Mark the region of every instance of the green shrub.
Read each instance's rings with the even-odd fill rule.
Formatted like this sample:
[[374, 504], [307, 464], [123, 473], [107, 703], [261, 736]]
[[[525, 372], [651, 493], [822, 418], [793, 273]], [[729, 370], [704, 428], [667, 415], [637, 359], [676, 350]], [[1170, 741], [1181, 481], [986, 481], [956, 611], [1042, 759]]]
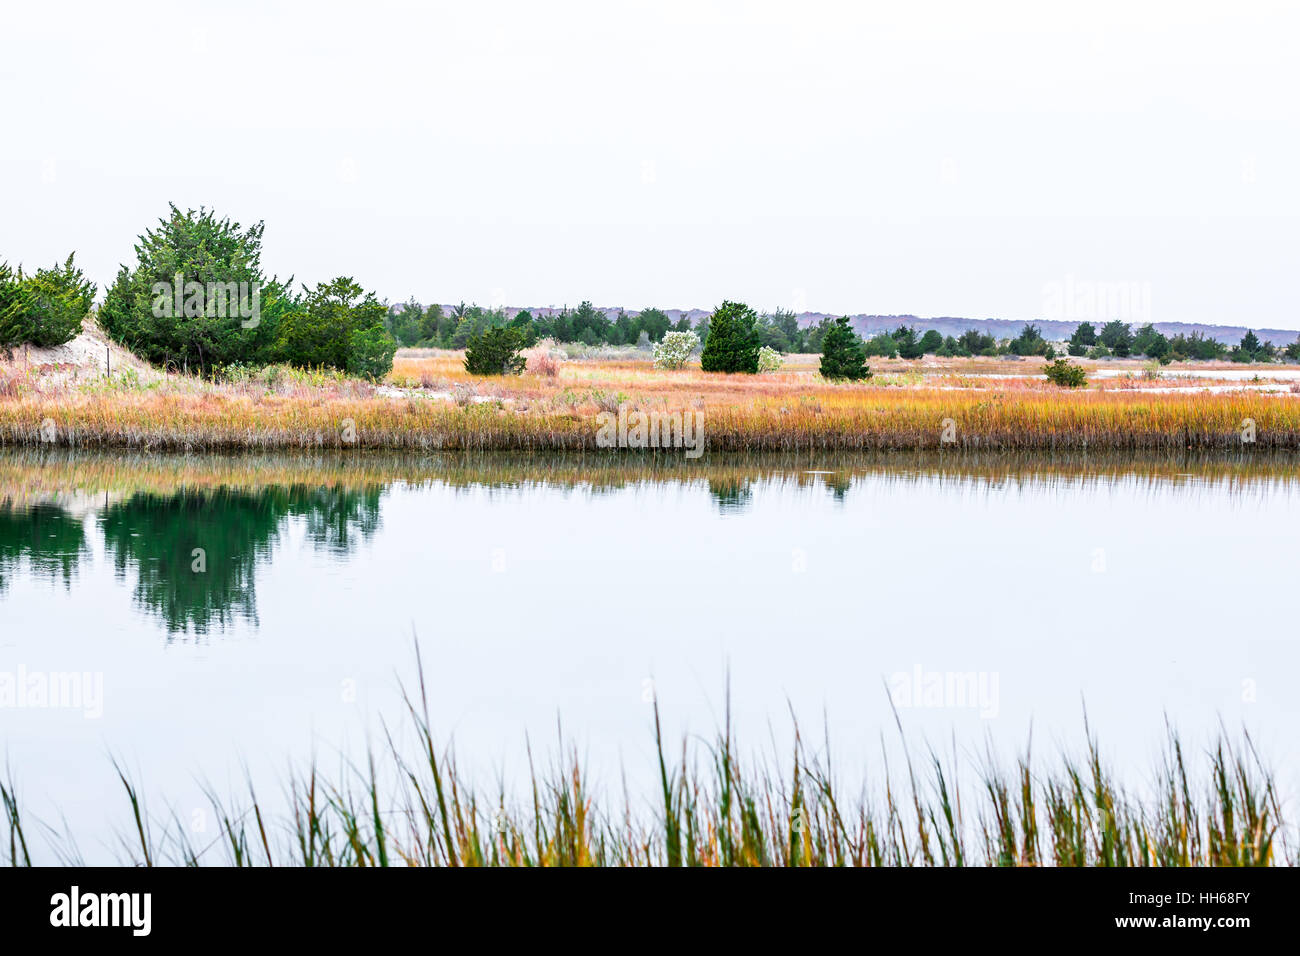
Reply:
[[1075, 388], [1086, 385], [1087, 379], [1086, 373], [1083, 368], [1064, 359], [1058, 359], [1046, 365], [1044, 370], [1047, 377], [1053, 384], [1063, 387]]
[[270, 359], [268, 352], [275, 339], [281, 317], [298, 306], [285, 285], [264, 277], [259, 266], [263, 223], [245, 229], [204, 209], [182, 212], [172, 204], [169, 216], [159, 221], [159, 226], [139, 237], [136, 267], [122, 266], [99, 311], [100, 324], [109, 336], [154, 364], [190, 368], [205, 374], [232, 363], [262, 364]]
[[25, 343], [46, 347], [61, 345], [75, 337], [81, 331], [83, 320], [90, 310], [95, 288], [74, 265], [74, 256], [70, 255], [63, 265], [39, 270], [31, 275], [11, 271], [7, 265], [0, 265], [0, 347]]
[[476, 375], [495, 375], [522, 374], [527, 360], [519, 354], [525, 345], [525, 335], [518, 329], [507, 327], [492, 327], [470, 340], [467, 346], [464, 364], [467, 371]]
[[[375, 331], [386, 334], [383, 323], [388, 311], [372, 292], [368, 293], [349, 277], [340, 277], [309, 290], [300, 306], [282, 317], [274, 350], [276, 359], [301, 368], [331, 368], [350, 371], [353, 365], [354, 333]], [[367, 349], [378, 348], [383, 338], [366, 335]]]
[[0, 263], [0, 347], [8, 348], [24, 341], [26, 333], [25, 321], [22, 307], [23, 301], [21, 277], [10, 268], [7, 263]]
[[349, 341], [349, 351], [346, 371], [350, 374], [375, 381], [382, 378], [391, 371], [397, 344], [384, 328], [376, 326], [365, 329], [359, 329], [352, 332]]
[[94, 297], [95, 287], [74, 264], [74, 256], [70, 255], [63, 265], [41, 270], [23, 280], [26, 320], [29, 331], [28, 340], [38, 346], [57, 346], [69, 341], [81, 332], [83, 321], [90, 310]]
[[824, 336], [820, 369], [822, 376], [830, 380], [864, 380], [872, 374], [865, 361], [865, 346], [853, 330], [847, 316], [842, 316], [834, 321]]
[[752, 374], [758, 372], [758, 355], [761, 343], [757, 329], [755, 312], [743, 303], [724, 301], [710, 317], [708, 334], [701, 358], [701, 369], [707, 372], [740, 372]]

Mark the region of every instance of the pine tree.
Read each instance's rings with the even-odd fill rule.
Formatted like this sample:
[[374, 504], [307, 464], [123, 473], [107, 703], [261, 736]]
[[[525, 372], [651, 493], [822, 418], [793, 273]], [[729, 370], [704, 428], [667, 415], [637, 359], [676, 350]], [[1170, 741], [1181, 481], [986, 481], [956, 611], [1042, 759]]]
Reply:
[[853, 332], [848, 316], [836, 318], [824, 335], [820, 371], [823, 377], [832, 380], [864, 380], [872, 375], [865, 361], [865, 348], [858, 336]]
[[756, 373], [758, 369], [758, 355], [761, 343], [756, 326], [756, 313], [744, 303], [725, 301], [712, 314], [701, 359], [701, 369], [707, 372], [735, 372]]

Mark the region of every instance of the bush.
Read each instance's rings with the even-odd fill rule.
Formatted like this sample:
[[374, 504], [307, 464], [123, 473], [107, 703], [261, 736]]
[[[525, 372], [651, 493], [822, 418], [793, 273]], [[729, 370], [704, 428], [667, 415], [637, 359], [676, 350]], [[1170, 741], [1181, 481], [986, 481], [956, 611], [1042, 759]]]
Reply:
[[846, 315], [835, 320], [824, 336], [820, 369], [822, 376], [830, 380], [863, 380], [871, 376], [871, 372], [865, 361], [865, 346], [854, 332]]
[[784, 359], [779, 352], [772, 348], [767, 346], [762, 346], [759, 351], [758, 356], [758, 364], [757, 371], [760, 373], [772, 372], [780, 369], [784, 363]]
[[527, 371], [533, 374], [552, 379], [558, 378], [561, 365], [562, 354], [556, 350], [554, 341], [550, 339], [543, 339], [525, 354]]
[[662, 340], [654, 345], [653, 350], [654, 366], [659, 369], [674, 370], [682, 368], [700, 344], [699, 336], [694, 331], [670, 331], [664, 333]]
[[524, 334], [519, 330], [507, 327], [493, 327], [474, 337], [468, 342], [464, 364], [467, 371], [475, 375], [501, 375], [522, 373], [526, 365], [526, 360], [520, 353], [525, 344]]
[[740, 372], [752, 374], [758, 372], [758, 355], [760, 344], [755, 312], [743, 303], [724, 301], [713, 313], [710, 318], [708, 334], [701, 357], [701, 368], [707, 372]]
[[63, 265], [40, 270], [29, 276], [10, 271], [7, 265], [0, 265], [0, 347], [28, 343], [43, 347], [62, 345], [80, 333], [84, 318], [90, 311], [95, 288], [74, 265], [74, 258], [71, 254]]
[[1086, 385], [1087, 379], [1086, 373], [1083, 368], [1064, 359], [1059, 359], [1046, 365], [1044, 370], [1047, 377], [1053, 384], [1063, 387], [1075, 388]]
[[[310, 368], [326, 367], [351, 371], [353, 365], [354, 333], [363, 332], [363, 352], [374, 354], [385, 340], [372, 332], [387, 334], [383, 325], [388, 309], [371, 293], [367, 293], [349, 277], [340, 277], [308, 291], [305, 299], [297, 308], [282, 317], [274, 349], [275, 358], [297, 367]], [[363, 355], [358, 360], [364, 365], [366, 361]], [[391, 354], [387, 365], [391, 369]]]
[[22, 287], [20, 275], [11, 270], [7, 263], [0, 263], [0, 347], [6, 348], [23, 342], [26, 332], [22, 307]]
[[941, 333], [936, 330], [932, 329], [926, 331], [920, 339], [919, 346], [923, 354], [938, 354], [940, 349], [944, 347], [944, 338]]
[[354, 330], [349, 337], [349, 349], [346, 369], [349, 374], [374, 381], [381, 379], [392, 370], [393, 360], [397, 345], [393, 337], [381, 326], [372, 326], [368, 328]]
[[[155, 364], [193, 368], [207, 375], [216, 367], [237, 363], [266, 364], [282, 316], [297, 307], [293, 297], [276, 279], [265, 279], [260, 268], [261, 222], [245, 230], [228, 219], [217, 219], [215, 213], [204, 210], [182, 212], [172, 204], [169, 216], [139, 238], [135, 269], [122, 266], [99, 311], [100, 324], [109, 336]], [[347, 335], [338, 340], [337, 350], [346, 351]]]

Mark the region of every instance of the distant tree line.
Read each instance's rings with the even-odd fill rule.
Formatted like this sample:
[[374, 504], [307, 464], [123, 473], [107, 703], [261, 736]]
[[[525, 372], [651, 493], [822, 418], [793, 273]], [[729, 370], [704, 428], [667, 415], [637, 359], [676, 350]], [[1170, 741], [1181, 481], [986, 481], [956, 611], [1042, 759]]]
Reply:
[[[1104, 358], [1144, 357], [1162, 362], [1225, 359], [1242, 363], [1285, 360], [1300, 361], [1300, 340], [1281, 349], [1259, 339], [1253, 331], [1247, 331], [1238, 345], [1231, 347], [1198, 332], [1167, 337], [1148, 323], [1135, 330], [1121, 320], [1104, 323], [1100, 331], [1090, 322], [1080, 323], [1066, 344], [1066, 352], [1075, 357]], [[1002, 356], [1042, 356], [1050, 360], [1056, 357], [1058, 348], [1043, 337], [1040, 327], [1027, 322], [1015, 338], [998, 339], [988, 333], [971, 328], [955, 338], [931, 329], [922, 334], [905, 324], [890, 332], [879, 332], [864, 341], [867, 356], [914, 359], [927, 354], [943, 357]], [[816, 341], [828, 320], [823, 320], [822, 324], [810, 331], [809, 340]]]
[[[651, 347], [671, 332], [694, 332], [703, 344], [702, 367], [707, 371], [757, 371], [760, 351], [824, 353], [829, 338], [835, 357], [828, 369], [858, 371], [860, 359], [1018, 355], [1055, 359], [1057, 348], [1030, 322], [1013, 338], [1001, 339], [973, 328], [956, 337], [903, 325], [862, 338], [847, 317], [828, 317], [804, 327], [790, 310], [759, 313], [742, 303], [726, 302], [694, 326], [685, 315], [674, 321], [660, 308], [612, 314], [586, 301], [554, 313], [509, 312], [472, 304], [422, 306], [413, 299], [393, 309], [349, 276], [294, 290], [292, 281], [264, 275], [260, 262], [263, 223], [245, 228], [206, 209], [183, 211], [172, 205], [168, 216], [138, 238], [135, 266], [122, 266], [97, 313], [100, 325], [111, 338], [155, 364], [209, 375], [229, 366], [283, 363], [300, 367], [331, 368], [374, 379], [387, 374], [399, 345], [474, 350], [475, 368], [513, 370], [519, 350], [547, 337], [563, 343]], [[68, 257], [63, 264], [29, 273], [0, 262], [0, 349], [22, 344], [59, 345], [76, 336], [92, 306], [96, 289]], [[1198, 332], [1167, 337], [1148, 323], [1135, 330], [1117, 319], [1100, 326], [1083, 321], [1064, 345], [1070, 356], [1095, 358], [1141, 356], [1163, 362], [1220, 359], [1242, 362], [1300, 361], [1300, 341], [1279, 349], [1249, 331], [1231, 348]]]
[[[472, 339], [497, 326], [519, 329], [528, 345], [547, 337], [561, 343], [621, 346], [646, 346], [660, 342], [668, 331], [693, 332], [706, 341], [712, 316], [707, 316], [694, 325], [686, 315], [674, 321], [661, 309], [651, 307], [634, 314], [621, 309], [613, 315], [585, 300], [575, 308], [566, 307], [555, 313], [534, 315], [526, 309], [510, 316], [505, 309], [463, 303], [448, 309], [438, 303], [425, 307], [413, 299], [390, 310], [385, 322], [386, 329], [402, 346], [465, 349]], [[819, 351], [824, 327], [801, 328], [795, 313], [779, 309], [772, 313], [754, 313], [754, 328], [760, 348], [764, 346], [783, 353]]]

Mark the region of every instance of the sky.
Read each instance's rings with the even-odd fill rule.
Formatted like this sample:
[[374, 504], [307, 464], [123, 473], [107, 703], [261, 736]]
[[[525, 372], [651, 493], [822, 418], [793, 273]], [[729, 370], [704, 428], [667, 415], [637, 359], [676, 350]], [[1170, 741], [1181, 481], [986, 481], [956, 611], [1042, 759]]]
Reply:
[[263, 263], [268, 272], [311, 284], [346, 274], [385, 298], [495, 305], [708, 308], [728, 298], [771, 310], [1021, 319], [1089, 317], [1120, 288], [1144, 306], [1128, 318], [1300, 329], [1300, 290], [1293, 279], [1300, 256], [1300, 56], [1300, 5], [1262, 2], [898, 3], [630, 2], [294, 3], [290, 2], [11, 4], [0, 81], [7, 109], [0, 139], [0, 261], [47, 266], [71, 252], [101, 289], [133, 255], [134, 239], [175, 205], [211, 208], [242, 223], [266, 222]]

